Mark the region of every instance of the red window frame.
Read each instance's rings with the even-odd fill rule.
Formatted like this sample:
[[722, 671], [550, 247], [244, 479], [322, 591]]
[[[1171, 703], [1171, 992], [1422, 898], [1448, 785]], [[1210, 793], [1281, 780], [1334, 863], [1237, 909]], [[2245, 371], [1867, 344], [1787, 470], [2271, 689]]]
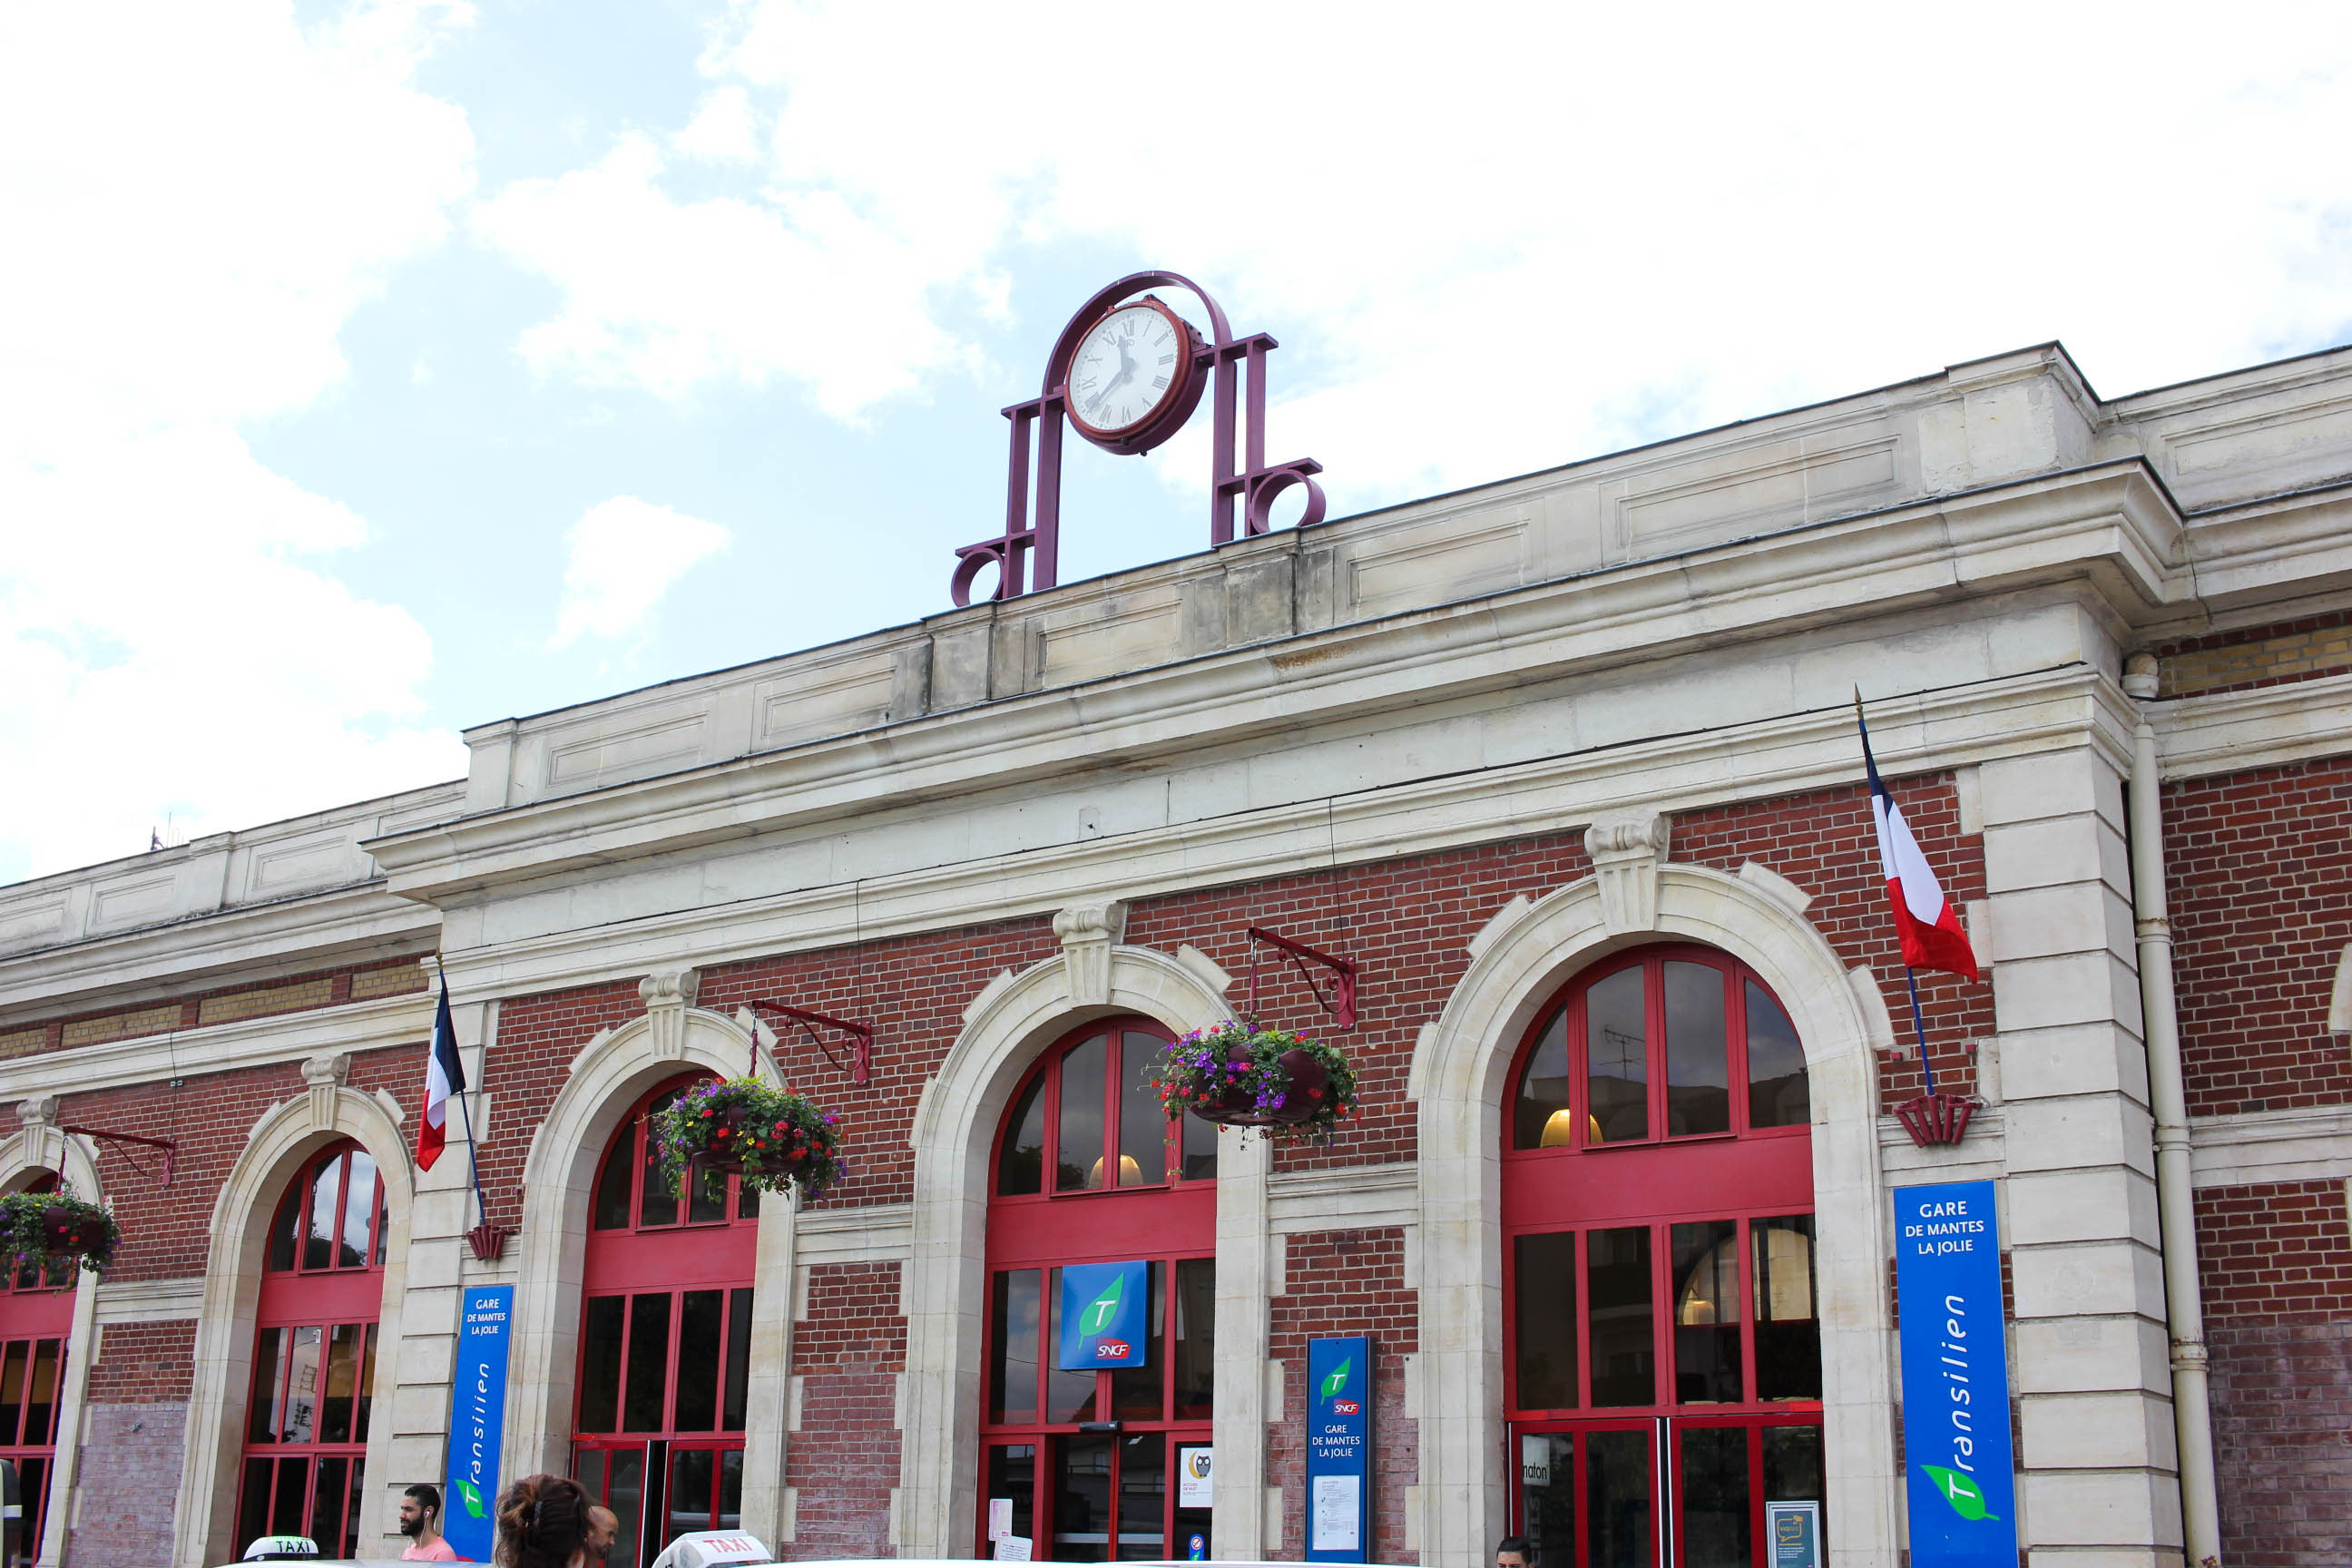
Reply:
[[[69, 1268], [58, 1276], [32, 1265], [0, 1276], [0, 1460], [16, 1466], [19, 1479], [21, 1550], [28, 1562], [40, 1552], [59, 1414], [58, 1405], [66, 1371], [78, 1269]], [[52, 1172], [44, 1173], [18, 1191], [35, 1194], [58, 1192], [60, 1179]]]
[[[264, 1249], [264, 1271], [255, 1310], [253, 1366], [242, 1451], [237, 1518], [240, 1547], [264, 1533], [309, 1535], [329, 1554], [355, 1555], [368, 1432], [371, 1424], [388, 1216], [383, 1176], [365, 1149], [347, 1139], [307, 1160], [275, 1209]], [[339, 1368], [348, 1369], [350, 1389], [340, 1422], [330, 1409]], [[331, 1234], [317, 1235], [321, 1194], [331, 1200]]]
[[[638, 1098], [605, 1147], [591, 1197], [590, 1228], [583, 1265], [582, 1318], [574, 1389], [572, 1471], [593, 1496], [622, 1517], [609, 1568], [636, 1568], [685, 1531], [731, 1527], [739, 1518], [744, 1416], [739, 1411], [730, 1427], [730, 1398], [746, 1375], [760, 1196], [730, 1173], [721, 1198], [667, 1197], [648, 1139], [648, 1116], [663, 1101], [712, 1075], [696, 1072], [666, 1081]], [[719, 1297], [711, 1427], [677, 1426], [683, 1342], [688, 1333], [688, 1296]], [[657, 1426], [628, 1426], [641, 1300], [665, 1300]], [[622, 1329], [614, 1346], [614, 1402], [609, 1424], [588, 1405], [602, 1383], [592, 1384], [593, 1324], [605, 1313], [617, 1313]], [[611, 1225], [604, 1205], [626, 1177], [625, 1224]], [[698, 1506], [679, 1507], [681, 1483], [688, 1477], [709, 1489]], [[731, 1474], [736, 1512], [725, 1509]]]
[[[1750, 1124], [1746, 986], [1752, 983], [1780, 1007], [1762, 976], [1729, 955], [1700, 945], [1649, 945], [1612, 956], [1579, 974], [1537, 1017], [1522, 1040], [1507, 1083], [1501, 1130], [1506, 1417], [1515, 1455], [1521, 1435], [1573, 1434], [1580, 1455], [1586, 1435], [1639, 1430], [1658, 1434], [1652, 1462], [1654, 1505], [1657, 1464], [1681, 1465], [1685, 1427], [1737, 1427], [1749, 1432], [1750, 1501], [1758, 1521], [1750, 1537], [1761, 1553], [1763, 1428], [1820, 1424], [1820, 1398], [1759, 1398], [1755, 1236], [1760, 1221], [1812, 1216], [1811, 1123], [1759, 1127]], [[1679, 1325], [1675, 1226], [1727, 1222], [1738, 1263], [1739, 1389], [1736, 1399], [1685, 1400], [1678, 1384], [1676, 1328], [1715, 1328], [1713, 1321]], [[1665, 964], [1700, 963], [1724, 977], [1725, 1084], [1730, 1100], [1727, 1130], [1678, 1134], [1668, 1131]], [[1594, 1323], [1591, 1255], [1596, 1233], [1645, 1231], [1652, 1385], [1648, 1400], [1597, 1405], [1593, 1402]], [[1646, 1135], [1596, 1142], [1588, 1058], [1586, 1003], [1593, 988], [1633, 970], [1643, 974]], [[1521, 1386], [1521, 1241], [1534, 1236], [1570, 1238], [1575, 1366], [1571, 1405], [1528, 1405]], [[1520, 1147], [1521, 1086], [1555, 1025], [1564, 1029], [1570, 1138], [1553, 1147]], [[1520, 1464], [1509, 1465], [1511, 1527], [1525, 1529], [1528, 1489]], [[1544, 1559], [1557, 1568], [1580, 1568], [1589, 1546], [1580, 1531], [1571, 1551], [1547, 1542]], [[1578, 1519], [1586, 1518], [1581, 1470], [1575, 1479]], [[1676, 1518], [1673, 1558], [1680, 1563], [1685, 1543]], [[1810, 1281], [1818, 1325], [1818, 1275]]]
[[[1077, 1050], [1098, 1039], [1106, 1041], [1099, 1147], [1079, 1152], [1080, 1169], [1097, 1157], [1114, 1171], [1121, 1148], [1120, 1110], [1126, 1087], [1174, 1036], [1150, 1019], [1121, 1016], [1096, 1020], [1056, 1039], [1017, 1084], [992, 1144], [980, 1415], [982, 1449], [974, 1542], [980, 1557], [991, 1555], [987, 1519], [991, 1473], [1002, 1454], [1028, 1450], [1031, 1493], [1016, 1515], [1029, 1519], [1038, 1558], [1052, 1556], [1054, 1480], [1063, 1440], [1109, 1445], [1112, 1457], [1103, 1482], [1115, 1503], [1105, 1521], [1108, 1537], [1135, 1534], [1123, 1494], [1129, 1447], [1156, 1439], [1162, 1487], [1153, 1524], [1159, 1543], [1145, 1557], [1180, 1556], [1174, 1473], [1181, 1447], [1209, 1446], [1213, 1421], [1205, 1413], [1177, 1417], [1175, 1378], [1179, 1264], [1215, 1260], [1214, 1174], [1183, 1176], [1187, 1127], [1182, 1120], [1167, 1118], [1160, 1182], [1057, 1191], [1064, 1064]], [[1110, 1423], [1049, 1420], [1056, 1271], [1066, 1265], [1135, 1260], [1155, 1264], [1160, 1340], [1158, 1417], [1120, 1417]], [[1037, 1287], [1034, 1420], [993, 1421], [1002, 1276], [1034, 1270]], [[1034, 1088], [1043, 1128], [1037, 1193], [1003, 1194], [1004, 1161]], [[1099, 1417], [1114, 1411], [1115, 1372], [1097, 1372], [1091, 1411]], [[1116, 1540], [1105, 1542], [1107, 1557], [1119, 1552]]]

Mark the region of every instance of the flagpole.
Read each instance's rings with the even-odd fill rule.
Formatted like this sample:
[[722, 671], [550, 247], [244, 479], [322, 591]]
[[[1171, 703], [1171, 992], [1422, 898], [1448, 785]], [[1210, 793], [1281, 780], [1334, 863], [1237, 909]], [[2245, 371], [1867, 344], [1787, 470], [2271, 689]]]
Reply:
[[1906, 976], [1915, 1023], [1915, 1037], [1917, 1042], [1927, 1092], [1931, 1096], [1937, 1092], [1933, 1071], [1925, 1037], [1924, 1022], [1914, 971], [1906, 963]]
[[[470, 1181], [477, 1202], [478, 1225], [487, 1226], [487, 1209], [479, 1178], [476, 1140], [470, 1121], [470, 1096], [473, 1087], [470, 1082], [457, 1093], [465, 1124], [468, 1153]], [[446, 1005], [448, 991], [446, 971], [436, 954], [436, 966], [443, 990], [443, 999]], [[454, 1037], [451, 1046], [456, 1048]]]

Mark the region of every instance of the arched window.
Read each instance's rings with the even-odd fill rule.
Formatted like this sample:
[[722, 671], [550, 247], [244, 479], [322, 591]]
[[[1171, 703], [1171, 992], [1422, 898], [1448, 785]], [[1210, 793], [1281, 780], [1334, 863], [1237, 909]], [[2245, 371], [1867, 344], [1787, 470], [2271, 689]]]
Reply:
[[[70, 1331], [77, 1271], [47, 1274], [37, 1264], [0, 1277], [0, 1460], [16, 1470], [22, 1550], [26, 1561], [35, 1560], [41, 1547], [68, 1335]], [[55, 1173], [47, 1173], [19, 1190], [37, 1194], [55, 1193], [60, 1184]]]
[[[992, 1510], [1042, 1559], [1083, 1562], [1182, 1558], [1187, 1536], [1209, 1533], [1209, 1509], [1187, 1505], [1180, 1478], [1188, 1451], [1209, 1447], [1213, 1358], [1215, 1128], [1191, 1117], [1171, 1121], [1150, 1086], [1150, 1069], [1171, 1036], [1150, 1021], [1125, 1017], [1092, 1023], [1048, 1048], [1014, 1094], [993, 1151], [986, 1250], [989, 1281], [982, 1421], [985, 1456], [976, 1542], [987, 1557]], [[1063, 1318], [1130, 1298], [1140, 1363], [1099, 1371], [1062, 1366]], [[1066, 1273], [1092, 1280], [1086, 1300], [1065, 1301]]]
[[386, 1234], [383, 1184], [372, 1155], [346, 1141], [312, 1158], [291, 1183], [270, 1224], [256, 1312], [253, 1364], [238, 1514], [238, 1547], [266, 1534], [309, 1535], [327, 1555], [355, 1555], [365, 1448], [371, 1422]]
[[1547, 1568], [1765, 1563], [1764, 1501], [1822, 1498], [1821, 1367], [1813, 1275], [1809, 1089], [1802, 1049], [1787, 1013], [1759, 976], [1724, 953], [1696, 946], [1657, 946], [1612, 956], [1580, 975], [1535, 1022], [1509, 1079], [1503, 1163], [1507, 1375], [1515, 1526], [1537, 1542]]
[[647, 1132], [646, 1119], [707, 1074], [665, 1083], [635, 1104], [606, 1150], [593, 1197], [583, 1275], [573, 1471], [585, 1489], [621, 1519], [609, 1568], [636, 1568], [682, 1532], [739, 1527], [759, 1200], [732, 1175], [693, 1185], [684, 1198], [671, 1193]]

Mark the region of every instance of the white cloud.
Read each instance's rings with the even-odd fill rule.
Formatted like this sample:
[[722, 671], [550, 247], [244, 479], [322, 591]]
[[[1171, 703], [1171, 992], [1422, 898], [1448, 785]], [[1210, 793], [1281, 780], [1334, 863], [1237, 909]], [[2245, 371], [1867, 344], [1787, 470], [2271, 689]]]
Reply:
[[901, 8], [752, 0], [731, 10], [702, 68], [774, 126], [764, 161], [725, 195], [682, 195], [654, 155], [625, 144], [594, 168], [509, 191], [483, 211], [488, 233], [562, 289], [562, 311], [526, 340], [541, 366], [681, 395], [709, 383], [792, 378], [842, 418], [971, 360], [955, 323], [986, 313], [1013, 248], [1076, 243], [1187, 271], [1216, 289], [1244, 331], [1280, 317], [1289, 327], [1273, 446], [1320, 457], [1355, 500], [1479, 479], [2062, 336], [2108, 395], [2312, 345], [2352, 323], [2351, 36], [2328, 6], [2241, 9], [2224, 28], [2032, 6], [1948, 13], [1860, 6], [1682, 9], [1468, 5], [1434, 26], [1381, 26], [1373, 13], [1212, 0], [1185, 13], [1186, 37], [1228, 41], [1234, 64], [1213, 68], [1172, 48], [1163, 15], [1043, 0], [1012, 30], [982, 7]]
[[619, 637], [646, 625], [666, 592], [692, 566], [728, 547], [731, 536], [722, 526], [629, 496], [616, 496], [588, 509], [567, 535], [567, 556], [557, 626], [547, 645], [551, 648], [567, 647], [584, 635], [604, 638]]
[[203, 834], [453, 776], [465, 765], [456, 736], [416, 724], [432, 651], [424, 629], [402, 609], [360, 599], [320, 563], [366, 537], [361, 519], [258, 463], [236, 431], [237, 421], [305, 407], [346, 373], [336, 335], [392, 266], [437, 243], [471, 179], [472, 142], [461, 111], [415, 89], [419, 56], [467, 13], [433, 5], [362, 5], [305, 34], [279, 6], [12, 7], [0, 23], [0, 192], [13, 241], [0, 249], [0, 298], [11, 302], [0, 377], [0, 866], [38, 873], [145, 848], [149, 828], [173, 815], [183, 833]]
[[685, 155], [716, 162], [751, 163], [761, 155], [760, 131], [745, 89], [730, 84], [707, 94], [692, 120], [670, 139], [673, 147]]

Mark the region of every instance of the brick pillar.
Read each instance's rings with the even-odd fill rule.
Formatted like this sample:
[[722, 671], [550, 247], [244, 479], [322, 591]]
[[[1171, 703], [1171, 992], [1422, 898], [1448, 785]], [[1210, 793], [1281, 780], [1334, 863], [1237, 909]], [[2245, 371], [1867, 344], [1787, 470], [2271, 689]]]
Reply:
[[2032, 1568], [2179, 1563], [2180, 1531], [2152, 1141], [2126, 851], [2122, 757], [2088, 746], [1982, 765], [1980, 778], [1994, 990], [2006, 1128], [2004, 1226], [2015, 1290], [2011, 1373], [2019, 1407], [2020, 1537]]

